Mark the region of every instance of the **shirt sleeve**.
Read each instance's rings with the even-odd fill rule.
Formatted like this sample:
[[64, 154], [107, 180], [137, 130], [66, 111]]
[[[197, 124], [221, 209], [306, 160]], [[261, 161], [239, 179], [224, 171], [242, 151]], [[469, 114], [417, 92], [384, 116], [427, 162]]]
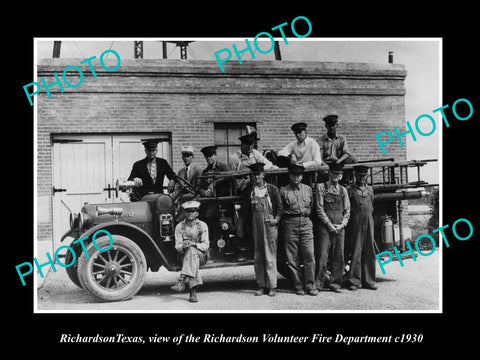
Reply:
[[324, 204], [325, 190], [323, 185], [318, 183], [316, 191], [316, 211], [317, 215], [322, 223], [326, 225], [327, 225], [331, 222], [330, 221], [324, 209]]
[[237, 154], [235, 153], [236, 154], [232, 154], [232, 156], [230, 158], [230, 165], [233, 170], [237, 170], [238, 166], [240, 162], [240, 160]]
[[181, 230], [181, 225], [179, 222], [175, 228], [175, 249], [179, 252], [183, 252], [183, 238]]
[[200, 222], [200, 226], [202, 231], [200, 242], [196, 245], [199, 250], [204, 251], [204, 252], [208, 250], [209, 246], [209, 232], [207, 224], [203, 222]]
[[275, 203], [276, 211], [276, 219], [279, 220], [282, 216], [284, 211], [283, 206], [283, 204], [280, 193], [280, 190], [272, 185], [272, 194], [273, 202]]
[[347, 224], [349, 220], [350, 216], [350, 209], [351, 205], [350, 204], [349, 195], [346, 189], [343, 186], [342, 190], [344, 194], [343, 198], [343, 202], [344, 208], [342, 221], [341, 225], [345, 227]]
[[322, 163], [321, 156], [321, 152], [319, 144], [312, 138], [310, 138], [310, 148], [311, 156], [313, 160], [302, 163], [304, 167], [315, 166], [320, 166]]
[[265, 164], [264, 169], [269, 170], [267, 169], [271, 169], [274, 165], [268, 159], [264, 157], [262, 153], [258, 151], [254, 152], [257, 163], [258, 162]]
[[137, 163], [134, 163], [132, 167], [131, 173], [130, 174], [127, 180], [130, 181], [137, 177], [139, 177], [138, 172], [138, 168]]
[[349, 147], [347, 141], [345, 137], [342, 137], [343, 141], [342, 151], [342, 155], [345, 154], [349, 154], [350, 156], [350, 152]]
[[171, 167], [166, 160], [163, 160], [163, 162], [164, 170], [165, 174], [169, 180], [172, 180], [176, 178], [176, 175]]
[[292, 153], [293, 147], [293, 142], [292, 142], [288, 144], [282, 149], [278, 152], [278, 156], [283, 156], [287, 157], [288, 156]]

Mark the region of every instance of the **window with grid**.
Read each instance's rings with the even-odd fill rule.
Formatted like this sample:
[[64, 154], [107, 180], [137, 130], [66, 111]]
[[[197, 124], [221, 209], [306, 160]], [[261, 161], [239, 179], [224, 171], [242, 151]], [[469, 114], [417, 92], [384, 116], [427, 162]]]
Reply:
[[240, 142], [239, 137], [246, 134], [246, 126], [248, 125], [256, 128], [256, 123], [214, 123], [214, 143], [217, 147], [217, 153], [218, 161], [222, 162], [230, 166], [230, 156], [236, 152], [240, 150]]

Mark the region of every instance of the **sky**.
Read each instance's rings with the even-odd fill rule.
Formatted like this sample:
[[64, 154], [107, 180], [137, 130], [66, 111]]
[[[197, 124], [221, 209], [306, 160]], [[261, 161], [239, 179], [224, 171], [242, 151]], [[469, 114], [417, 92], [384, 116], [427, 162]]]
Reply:
[[[440, 159], [439, 151], [442, 128], [439, 113], [433, 114], [433, 110], [442, 106], [441, 99], [441, 40], [436, 38], [369, 38], [359, 39], [337, 38], [288, 38], [288, 45], [281, 37], [274, 39], [279, 41], [280, 50], [283, 61], [355, 62], [366, 63], [388, 63], [388, 55], [392, 50], [394, 63], [403, 64], [407, 72], [405, 83], [406, 92], [405, 99], [405, 121], [409, 121], [414, 128], [416, 118], [423, 114], [431, 115], [437, 121], [437, 129], [432, 135], [424, 137], [417, 134], [417, 141], [413, 141], [411, 135], [407, 137], [407, 160]], [[62, 40], [60, 58], [68, 58], [85, 59], [95, 55], [99, 57], [102, 52], [108, 49], [113, 49], [120, 55], [121, 59], [134, 58], [134, 40], [144, 40], [143, 59], [162, 59], [162, 41], [194, 41], [187, 47], [187, 58], [195, 60], [216, 60], [214, 53], [225, 48], [232, 50], [233, 43], [240, 50], [245, 48], [245, 38], [224, 39], [220, 38], [200, 39], [122, 38], [101, 39], [91, 38], [65, 38], [59, 39], [37, 38], [37, 60], [53, 57], [53, 40]], [[438, 184], [440, 180], [438, 162], [430, 163], [422, 168], [422, 178], [428, 182]], [[167, 57], [173, 59], [180, 59], [180, 49], [172, 43], [167, 43]], [[274, 60], [274, 51], [265, 54], [255, 51], [255, 61]], [[265, 43], [259, 40], [259, 48], [265, 51], [270, 48], [270, 41], [265, 37]], [[420, 129], [427, 134], [432, 129], [428, 123], [420, 123]], [[241, 57], [245, 60], [253, 60], [247, 51]], [[416, 170], [409, 175], [409, 179], [416, 179]], [[248, 38], [252, 43], [254, 38]], [[230, 61], [234, 61], [234, 54]]]

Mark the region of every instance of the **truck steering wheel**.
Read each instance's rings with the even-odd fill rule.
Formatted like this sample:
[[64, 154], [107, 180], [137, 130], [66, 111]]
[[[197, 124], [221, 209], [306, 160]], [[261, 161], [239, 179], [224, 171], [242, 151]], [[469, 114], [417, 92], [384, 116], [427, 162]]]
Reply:
[[176, 176], [175, 181], [179, 183], [182, 188], [181, 189], [173, 199], [174, 203], [181, 195], [183, 195], [185, 191], [194, 195], [195, 197], [198, 193], [197, 189], [196, 189], [193, 185], [183, 178]]

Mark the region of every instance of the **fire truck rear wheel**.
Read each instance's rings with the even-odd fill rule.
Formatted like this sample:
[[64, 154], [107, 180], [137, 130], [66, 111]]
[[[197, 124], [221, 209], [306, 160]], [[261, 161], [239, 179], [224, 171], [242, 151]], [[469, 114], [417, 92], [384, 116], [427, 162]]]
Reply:
[[[132, 297], [139, 291], [143, 284], [146, 276], [147, 265], [145, 257], [139, 246], [131, 240], [123, 236], [117, 235], [112, 235], [113, 241], [113, 245], [109, 248], [111, 242], [109, 236], [105, 236], [95, 239], [96, 248], [93, 243], [88, 246], [87, 250], [89, 257], [88, 259], [84, 252], [78, 259], [78, 269], [77, 269], [79, 281], [82, 287], [95, 297], [103, 301], [121, 301], [126, 300]], [[106, 251], [100, 251], [99, 249], [109, 249]]]

